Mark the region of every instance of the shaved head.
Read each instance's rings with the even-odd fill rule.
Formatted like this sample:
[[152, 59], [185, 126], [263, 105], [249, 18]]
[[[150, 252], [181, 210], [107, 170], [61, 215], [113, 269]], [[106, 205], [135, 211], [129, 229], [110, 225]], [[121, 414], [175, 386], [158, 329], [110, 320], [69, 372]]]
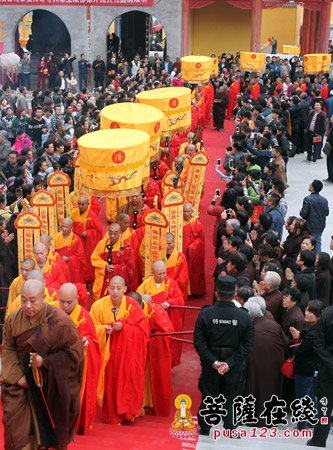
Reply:
[[32, 270], [29, 274], [28, 276], [28, 280], [37, 280], [43, 283], [44, 283], [44, 275], [42, 271], [40, 270]]
[[85, 203], [89, 204], [89, 200], [87, 196], [81, 196], [78, 198], [78, 202]]
[[21, 265], [24, 264], [30, 265], [33, 269], [35, 266], [35, 261], [33, 259], [27, 258], [25, 259], [21, 262]]
[[40, 237], [40, 242], [45, 244], [50, 243], [51, 243], [52, 239], [49, 235], [45, 234], [41, 234]]
[[23, 285], [21, 289], [21, 295], [23, 295], [28, 292], [31, 293], [33, 293], [44, 296], [44, 285], [41, 281], [33, 279], [34, 280], [27, 280]]
[[58, 298], [59, 304], [61, 308], [65, 313], [69, 315], [74, 309], [76, 306], [78, 302], [78, 291], [76, 286], [72, 283], [66, 283], [61, 286], [61, 287], [58, 293]]
[[165, 269], [166, 267], [164, 262], [160, 260], [153, 263], [153, 270], [161, 269], [161, 268]]
[[65, 218], [62, 222], [60, 227], [63, 234], [66, 238], [71, 232], [73, 227], [73, 221], [69, 218]]
[[141, 294], [136, 292], [131, 292], [127, 294], [127, 296], [132, 298], [137, 301], [140, 306], [143, 307], [143, 303], [142, 299], [143, 301]]
[[77, 202], [78, 208], [81, 214], [83, 214], [89, 207], [89, 201], [88, 197], [84, 196], [80, 196], [78, 199], [78, 204]]
[[108, 288], [108, 292], [112, 303], [115, 307], [119, 307], [121, 303], [121, 301], [127, 289], [126, 283], [124, 279], [120, 276], [115, 276], [111, 278], [110, 283]]
[[71, 227], [73, 226], [73, 222], [71, 218], [64, 218], [62, 223], [64, 224], [64, 222], [67, 226], [71, 226]]
[[130, 217], [128, 214], [124, 213], [120, 213], [118, 216], [118, 222], [120, 226], [122, 232], [126, 231], [129, 228], [130, 224]]
[[153, 276], [156, 284], [157, 283], [162, 283], [166, 275], [166, 267], [164, 262], [162, 261], [155, 261], [153, 265]]
[[43, 243], [39, 242], [41, 243], [36, 243], [34, 246], [33, 251], [36, 261], [39, 266], [43, 266], [46, 263], [48, 254], [48, 250], [47, 246]]
[[24, 280], [27, 280], [30, 273], [35, 267], [35, 261], [31, 259], [26, 259], [22, 261], [20, 267], [20, 273]]
[[152, 301], [152, 297], [150, 295], [146, 294], [142, 294], [142, 300], [148, 303], [151, 303]]
[[109, 234], [110, 242], [114, 245], [119, 239], [121, 235], [121, 228], [119, 224], [117, 223], [113, 223], [112, 225], [111, 223], [109, 230]]
[[110, 285], [112, 282], [116, 282], [121, 283], [125, 286], [126, 284], [125, 279], [122, 277], [117, 275], [113, 277], [112, 277], [110, 281]]

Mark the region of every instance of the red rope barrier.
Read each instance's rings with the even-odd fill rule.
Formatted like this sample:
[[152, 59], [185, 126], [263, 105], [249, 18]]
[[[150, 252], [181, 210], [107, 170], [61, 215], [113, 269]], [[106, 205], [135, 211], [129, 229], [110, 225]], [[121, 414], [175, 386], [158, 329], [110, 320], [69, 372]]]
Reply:
[[170, 336], [181, 335], [188, 334], [192, 334], [195, 332], [193, 331], [177, 331], [175, 332], [161, 333], [151, 334], [150, 337]]
[[203, 309], [201, 307], [189, 306], [174, 305], [170, 305], [169, 308], [187, 309], [190, 310], [199, 310]]

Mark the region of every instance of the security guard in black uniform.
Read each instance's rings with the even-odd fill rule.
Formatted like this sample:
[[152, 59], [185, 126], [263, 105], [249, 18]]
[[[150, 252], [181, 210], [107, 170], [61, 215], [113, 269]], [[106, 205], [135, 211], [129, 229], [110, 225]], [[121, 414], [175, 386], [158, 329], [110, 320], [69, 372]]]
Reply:
[[196, 323], [194, 335], [194, 345], [201, 361], [202, 371], [199, 383], [199, 389], [203, 395], [198, 415], [199, 433], [203, 435], [208, 435], [212, 425], [217, 425], [218, 409], [214, 406], [210, 408], [212, 414], [209, 416], [207, 412], [209, 409], [204, 401], [208, 396], [217, 399], [222, 394], [227, 401], [222, 405], [227, 414], [223, 418], [224, 428], [232, 430], [237, 427], [233, 424], [232, 409], [233, 398], [242, 394], [243, 386], [243, 375], [244, 363], [250, 354], [253, 346], [254, 336], [254, 329], [248, 312], [244, 309], [237, 307], [233, 301], [236, 284], [236, 279], [230, 276], [219, 276], [216, 285], [216, 296], [217, 300], [214, 305], [205, 307], [200, 312]]

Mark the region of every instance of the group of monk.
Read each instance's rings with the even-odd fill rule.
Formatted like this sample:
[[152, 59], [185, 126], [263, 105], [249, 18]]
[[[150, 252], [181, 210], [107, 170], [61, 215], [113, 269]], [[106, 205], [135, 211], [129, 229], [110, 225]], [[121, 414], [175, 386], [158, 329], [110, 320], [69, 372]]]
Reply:
[[[205, 151], [192, 130], [180, 139], [173, 160], [152, 162], [149, 182], [139, 190], [121, 201], [109, 201], [106, 205], [106, 216], [110, 224], [105, 236], [99, 218], [100, 204], [97, 198], [76, 194], [77, 202], [70, 215], [63, 220], [55, 236], [41, 235], [33, 250], [33, 256], [22, 261], [19, 268], [19, 276], [12, 282], [9, 291], [4, 339], [4, 360], [15, 358], [16, 349], [10, 344], [13, 340], [12, 329], [19, 336], [34, 332], [53, 318], [64, 321], [64, 314], [75, 327], [82, 345], [82, 365], [78, 354], [75, 361], [80, 383], [80, 402], [76, 420], [68, 420], [69, 431], [56, 448], [64, 450], [75, 432], [83, 434], [92, 426], [98, 405], [106, 422], [113, 424], [120, 424], [146, 414], [169, 416], [172, 397], [172, 368], [181, 363], [182, 343], [171, 338], [183, 329], [184, 308], [189, 295], [198, 296], [206, 294], [204, 261], [205, 249], [204, 229], [191, 203], [183, 203], [183, 219], [182, 252], [177, 249], [175, 237], [172, 233], [166, 233], [166, 261], [153, 261], [151, 277], [145, 275], [145, 237], [144, 214], [152, 208], [161, 208], [162, 197], [169, 191], [166, 181], [170, 179], [177, 190], [184, 191], [189, 167], [189, 160], [196, 151]], [[15, 415], [10, 406], [12, 378], [7, 370], [3, 370], [2, 376], [6, 450], [17, 434], [13, 427]], [[49, 356], [40, 354], [32, 344], [30, 366], [42, 370]], [[25, 444], [28, 438], [27, 430], [20, 430], [19, 435], [25, 436]], [[37, 433], [34, 441], [43, 444], [42, 436]], [[29, 385], [23, 373], [21, 387]], [[56, 412], [55, 428], [57, 435], [59, 426]], [[37, 308], [32, 305], [40, 300], [42, 304]], [[7, 414], [12, 417], [6, 426]], [[14, 448], [35, 448], [23, 445]], [[22, 327], [15, 328], [19, 320]]]

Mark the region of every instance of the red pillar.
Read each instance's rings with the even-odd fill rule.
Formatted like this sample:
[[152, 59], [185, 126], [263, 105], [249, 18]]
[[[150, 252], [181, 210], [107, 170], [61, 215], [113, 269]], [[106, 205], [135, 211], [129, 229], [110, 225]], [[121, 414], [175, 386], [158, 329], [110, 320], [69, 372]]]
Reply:
[[188, 55], [189, 51], [189, 45], [190, 23], [190, 0], [182, 0], [182, 52], [182, 56], [184, 56]]
[[316, 22], [315, 34], [313, 35], [315, 36], [314, 43], [314, 53], [319, 53], [320, 39], [321, 23], [321, 19], [320, 14], [321, 16], [321, 11], [319, 10], [315, 12]]
[[308, 53], [310, 54], [315, 53], [315, 48], [317, 37], [317, 12], [313, 10], [310, 10], [310, 28], [309, 32], [308, 49]]
[[252, 0], [251, 33], [251, 52], [259, 52], [260, 50], [261, 27], [262, 11], [262, 0]]
[[251, 46], [250, 50], [253, 52], [259, 52], [261, 47], [260, 43], [261, 39], [261, 35], [262, 13], [262, 0], [252, 0], [253, 6], [252, 4], [251, 29]]
[[331, 7], [331, 0], [323, 0], [321, 3], [321, 8], [318, 12], [319, 17], [318, 18], [318, 45], [317, 49], [318, 53], [328, 53], [328, 45], [330, 33], [330, 29]]
[[311, 12], [310, 10], [305, 8], [304, 11], [303, 17], [303, 21], [301, 35], [301, 54], [305, 54], [309, 53], [309, 41], [310, 37], [311, 19]]

